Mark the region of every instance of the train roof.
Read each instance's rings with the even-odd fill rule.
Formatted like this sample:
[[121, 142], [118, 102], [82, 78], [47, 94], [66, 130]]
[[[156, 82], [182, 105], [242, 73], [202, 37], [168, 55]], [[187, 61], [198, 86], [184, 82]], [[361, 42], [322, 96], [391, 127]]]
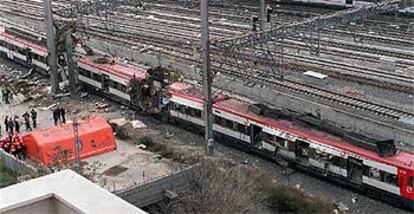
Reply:
[[413, 168], [414, 158], [413, 154], [401, 151], [392, 156], [386, 157], [381, 157], [375, 152], [354, 145], [341, 138], [316, 129], [301, 126], [291, 121], [286, 120], [269, 118], [257, 115], [253, 112], [252, 112], [250, 107], [251, 103], [237, 99], [232, 98], [215, 103], [215, 107], [222, 110], [244, 117], [262, 124], [277, 128], [300, 138], [332, 146], [339, 149], [380, 162], [391, 165], [396, 165], [405, 168]]
[[101, 56], [84, 56], [84, 57], [79, 58], [78, 63], [87, 65], [88, 66], [99, 71], [107, 74], [116, 76], [125, 80], [129, 80], [133, 78], [134, 76], [139, 79], [145, 79], [147, 75], [147, 70], [136, 66], [133, 66]]
[[[196, 102], [203, 102], [203, 98], [204, 96], [202, 92], [199, 87], [196, 87], [195, 85], [183, 82], [175, 82], [168, 87], [170, 93], [177, 93], [181, 95], [179, 96], [183, 96]], [[224, 95], [219, 95], [214, 97], [213, 102], [218, 102], [222, 100], [224, 100], [228, 98], [228, 96]]]
[[5, 32], [4, 26], [1, 30], [0, 28], [0, 38], [9, 40], [13, 42], [15, 44], [17, 44], [24, 47], [25, 48], [30, 48], [34, 50], [34, 51], [43, 55], [47, 55], [48, 51], [48, 49], [47, 48], [43, 46], [26, 40], [10, 34]]
[[[330, 146], [344, 151], [353, 154], [390, 165], [397, 166], [403, 168], [409, 168], [414, 169], [413, 162], [414, 164], [414, 155], [407, 152], [401, 151], [392, 156], [386, 157], [382, 157], [377, 153], [367, 149], [359, 147], [341, 138], [325, 132], [312, 128], [304, 127], [291, 121], [282, 119], [275, 119], [262, 116], [255, 114], [251, 109], [251, 104], [253, 103], [236, 98], [227, 96], [227, 98], [218, 100], [214, 104], [215, 109], [231, 113], [270, 127], [273, 127], [291, 134], [295, 137], [297, 137]], [[175, 83], [170, 86], [170, 91], [174, 95], [189, 99], [203, 104], [203, 95], [198, 87], [185, 83]]]

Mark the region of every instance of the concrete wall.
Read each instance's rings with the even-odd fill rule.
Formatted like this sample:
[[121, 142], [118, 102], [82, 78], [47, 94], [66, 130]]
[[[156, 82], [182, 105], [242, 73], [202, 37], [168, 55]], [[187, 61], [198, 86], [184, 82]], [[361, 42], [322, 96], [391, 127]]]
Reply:
[[0, 162], [6, 166], [8, 168], [16, 173], [20, 175], [34, 175], [38, 173], [38, 170], [24, 162], [5, 152], [3, 151], [5, 150], [0, 149]]
[[[217, 76], [214, 81], [214, 85], [218, 87], [226, 86], [229, 91], [245, 96], [257, 102], [261, 102], [273, 106], [288, 108], [299, 112], [310, 113], [316, 115], [318, 111], [322, 118], [334, 122], [343, 127], [354, 130], [374, 136], [390, 139], [394, 139], [398, 142], [401, 142], [410, 146], [414, 146], [414, 128], [397, 123], [378, 116], [372, 115], [355, 110], [351, 110], [343, 106], [334, 104], [324, 105], [319, 101], [299, 94], [292, 96], [292, 92], [286, 92], [281, 89], [271, 88], [274, 86], [268, 86], [265, 88], [252, 88], [245, 85], [242, 81], [233, 79], [223, 76]], [[96, 40], [92, 40], [87, 44], [92, 47], [118, 57], [130, 59], [143, 64], [151, 66], [164, 66], [180, 72], [189, 79], [201, 80], [200, 72], [195, 65], [188, 64], [184, 64], [173, 61], [160, 56], [156, 56], [143, 53], [139, 53], [133, 50], [127, 48], [114, 45], [106, 42]]]
[[52, 196], [52, 197], [35, 202], [29, 204], [24, 206], [18, 207], [14, 209], [4, 212], [4, 214], [20, 214], [24, 213], [43, 214], [79, 214], [79, 212], [77, 212], [66, 205], [59, 200]]
[[187, 179], [189, 174], [193, 168], [191, 167], [180, 171], [143, 183], [137, 185], [133, 187], [127, 189], [114, 192], [117, 196], [134, 205], [141, 208], [155, 203], [161, 201], [166, 198], [165, 195], [167, 190], [176, 192], [175, 191], [183, 189], [188, 186], [189, 182]]

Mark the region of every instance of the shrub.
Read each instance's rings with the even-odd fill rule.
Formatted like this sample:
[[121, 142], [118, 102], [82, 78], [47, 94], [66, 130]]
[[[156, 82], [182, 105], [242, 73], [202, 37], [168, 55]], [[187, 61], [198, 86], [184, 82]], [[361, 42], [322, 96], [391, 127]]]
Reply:
[[17, 182], [16, 176], [12, 171], [7, 168], [2, 164], [0, 162], [0, 188], [6, 187], [13, 184]]
[[288, 186], [282, 185], [275, 185], [271, 186], [267, 186], [266, 190], [267, 198], [267, 206], [273, 211], [277, 213], [331, 213], [334, 208], [333, 205], [326, 200], [322, 198], [318, 197], [311, 197], [307, 195], [302, 191]]

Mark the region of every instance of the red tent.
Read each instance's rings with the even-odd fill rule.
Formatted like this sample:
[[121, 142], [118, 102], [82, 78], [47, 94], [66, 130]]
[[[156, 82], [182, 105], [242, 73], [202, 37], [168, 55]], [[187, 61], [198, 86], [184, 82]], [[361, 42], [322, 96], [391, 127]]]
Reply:
[[[46, 165], [50, 165], [59, 164], [65, 161], [75, 160], [75, 137], [73, 124], [67, 124], [65, 125], [57, 126], [42, 130], [33, 131], [24, 136], [23, 140], [27, 147], [27, 156], [32, 159], [40, 162]], [[78, 121], [78, 131], [80, 151], [80, 158], [83, 159], [92, 156], [98, 155], [112, 151], [116, 149], [116, 144], [111, 127], [103, 117], [94, 117]]]

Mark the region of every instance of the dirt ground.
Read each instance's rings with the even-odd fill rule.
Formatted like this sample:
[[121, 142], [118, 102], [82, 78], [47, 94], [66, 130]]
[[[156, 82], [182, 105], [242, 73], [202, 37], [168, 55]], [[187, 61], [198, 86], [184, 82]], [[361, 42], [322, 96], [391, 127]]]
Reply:
[[[110, 191], [120, 190], [140, 183], [145, 182], [170, 173], [178, 166], [168, 159], [160, 159], [159, 155], [149, 151], [144, 150], [140, 148], [132, 142], [117, 139], [117, 150], [112, 152], [97, 156], [88, 158], [83, 161], [89, 163], [85, 165], [86, 173], [94, 173], [91, 177], [94, 181]], [[19, 115], [21, 124], [21, 134], [23, 135], [27, 133], [22, 116], [25, 112], [34, 109], [38, 112], [38, 129], [42, 129], [54, 126], [51, 107], [59, 106], [65, 108], [66, 112], [67, 123], [71, 123], [75, 117], [77, 119], [85, 116], [102, 115], [108, 120], [116, 118], [132, 119], [132, 111], [106, 100], [93, 95], [88, 95], [83, 98], [73, 99], [68, 97], [54, 98], [47, 95], [47, 84], [43, 84], [41, 88], [37, 86], [23, 86], [30, 87], [27, 93], [17, 93], [21, 90], [14, 88], [14, 97], [11, 101], [11, 105], [0, 102], [0, 120], [2, 127], [1, 132], [3, 136], [6, 134], [3, 122], [6, 115], [9, 116]], [[10, 80], [4, 81], [5, 77], [15, 76], [12, 72], [23, 74], [28, 71], [23, 68], [0, 60], [0, 79], [3, 79], [0, 89], [8, 85], [8, 87], [15, 87], [15, 83]], [[152, 130], [148, 129], [139, 130], [144, 137], [146, 133], [154, 134], [158, 134]], [[109, 104], [109, 107], [100, 110], [96, 107], [102, 104]], [[32, 76], [25, 81], [31, 83], [34, 77]], [[21, 69], [23, 72], [16, 72]]]

